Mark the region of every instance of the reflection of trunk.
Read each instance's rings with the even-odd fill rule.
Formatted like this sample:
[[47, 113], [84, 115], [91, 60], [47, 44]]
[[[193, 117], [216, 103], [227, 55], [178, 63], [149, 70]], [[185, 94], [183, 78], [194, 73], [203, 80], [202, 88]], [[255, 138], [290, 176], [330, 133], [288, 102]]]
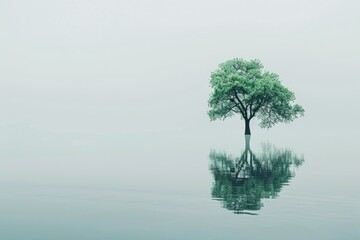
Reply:
[[245, 120], [245, 135], [251, 135], [250, 128], [250, 120], [246, 119]]
[[245, 135], [245, 150], [250, 149], [250, 140], [251, 136], [249, 135]]
[[245, 165], [248, 165], [252, 172], [252, 164], [254, 156], [250, 148], [250, 141], [251, 135], [245, 135], [245, 149], [241, 156], [236, 165], [236, 171], [234, 175], [233, 183], [237, 183], [236, 182], [239, 177], [240, 172], [245, 169]]

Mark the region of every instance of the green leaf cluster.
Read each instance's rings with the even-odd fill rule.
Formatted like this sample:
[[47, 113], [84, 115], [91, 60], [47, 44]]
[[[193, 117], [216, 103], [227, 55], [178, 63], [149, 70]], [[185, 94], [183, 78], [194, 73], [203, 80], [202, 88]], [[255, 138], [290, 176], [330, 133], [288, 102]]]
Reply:
[[213, 91], [210, 96], [209, 103], [210, 110], [207, 112], [211, 120], [222, 119], [222, 120], [232, 116], [238, 114], [244, 119], [248, 121], [255, 117], [259, 118], [261, 127], [268, 128], [279, 122], [289, 122], [304, 114], [304, 109], [299, 105], [294, 103], [295, 97], [294, 93], [282, 85], [277, 74], [266, 71], [264, 71], [262, 63], [258, 60], [246, 60], [235, 58], [219, 65], [219, 68], [211, 73], [210, 85]]

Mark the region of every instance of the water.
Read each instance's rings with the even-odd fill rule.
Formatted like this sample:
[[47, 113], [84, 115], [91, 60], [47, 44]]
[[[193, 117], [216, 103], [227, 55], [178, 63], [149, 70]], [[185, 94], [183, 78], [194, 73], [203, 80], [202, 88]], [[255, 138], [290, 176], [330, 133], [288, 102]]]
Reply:
[[247, 134], [245, 142], [245, 149], [239, 157], [235, 158], [223, 152], [218, 152], [214, 151], [210, 152], [209, 157], [211, 162], [210, 167], [214, 180], [212, 191], [211, 190], [213, 199], [219, 200], [225, 208], [232, 211], [237, 214], [245, 214], [256, 215], [258, 210], [263, 206], [262, 199], [276, 198], [284, 185], [288, 185], [289, 181], [294, 177], [294, 172], [293, 168], [298, 167], [303, 164], [304, 158], [298, 156], [288, 149], [279, 149], [269, 144], [262, 144], [262, 152], [258, 155], [253, 152], [250, 147], [250, 136]]
[[[320, 137], [293, 140], [294, 145], [302, 142], [302, 146], [278, 145], [282, 142], [281, 135], [264, 132], [262, 139], [253, 135], [248, 148], [242, 135], [238, 142], [215, 140], [220, 147], [208, 147], [214, 144], [214, 139], [196, 143], [197, 139], [190, 139], [172, 135], [162, 139], [145, 133], [143, 138], [129, 137], [125, 141], [118, 136], [51, 133], [17, 125], [2, 127], [3, 135], [1, 164], [2, 168], [0, 198], [0, 223], [2, 239], [206, 239], [237, 239], [241, 238], [252, 239], [302, 239], [307, 237], [313, 239], [358, 239], [360, 235], [358, 228], [360, 221], [360, 212], [357, 165], [356, 151], [352, 148], [335, 148], [327, 143], [311, 147]], [[275, 135], [279, 143], [271, 143], [265, 136], [270, 138]]]

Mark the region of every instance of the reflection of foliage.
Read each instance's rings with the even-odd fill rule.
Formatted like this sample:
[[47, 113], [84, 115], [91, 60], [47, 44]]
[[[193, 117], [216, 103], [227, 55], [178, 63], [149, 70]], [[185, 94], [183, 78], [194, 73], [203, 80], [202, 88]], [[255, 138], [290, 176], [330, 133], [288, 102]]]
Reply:
[[209, 155], [210, 161], [210, 169], [215, 179], [212, 189], [212, 197], [217, 200], [222, 201], [224, 208], [231, 210], [238, 214], [253, 214], [245, 211], [258, 211], [262, 206], [261, 198], [275, 198], [281, 190], [282, 186], [286, 184], [294, 175], [292, 168], [300, 166], [304, 161], [303, 157], [298, 156], [288, 149], [279, 149], [269, 144], [262, 145], [262, 151], [259, 155], [255, 155], [248, 146], [243, 153], [238, 159], [224, 153], [211, 151]]

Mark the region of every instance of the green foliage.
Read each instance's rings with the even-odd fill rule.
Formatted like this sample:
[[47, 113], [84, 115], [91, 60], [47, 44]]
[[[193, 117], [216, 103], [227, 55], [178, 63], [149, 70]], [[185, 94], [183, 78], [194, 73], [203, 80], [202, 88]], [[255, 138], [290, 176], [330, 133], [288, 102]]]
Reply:
[[259, 60], [252, 60], [248, 61], [236, 58], [220, 64], [218, 69], [211, 74], [210, 84], [213, 90], [210, 96], [209, 103], [210, 110], [207, 112], [211, 120], [224, 119], [232, 116], [237, 113], [244, 119], [249, 121], [256, 116], [260, 120], [260, 127], [269, 128], [279, 122], [283, 122], [287, 123], [304, 114], [304, 109], [299, 105], [293, 103], [295, 99], [295, 94], [282, 85], [277, 74], [271, 73], [263, 70], [263, 66]]

